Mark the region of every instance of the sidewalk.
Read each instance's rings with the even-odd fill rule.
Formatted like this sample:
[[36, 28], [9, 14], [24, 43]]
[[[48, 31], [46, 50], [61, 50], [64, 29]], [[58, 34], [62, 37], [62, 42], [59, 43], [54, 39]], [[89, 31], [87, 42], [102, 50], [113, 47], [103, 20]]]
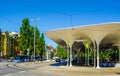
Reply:
[[[38, 62], [27, 62], [19, 63], [15, 63], [14, 62], [15, 66], [23, 68], [28, 68], [28, 69], [32, 68], [36, 66], [39, 66], [41, 64], [50, 63], [54, 63], [51, 61], [45, 61], [41, 62], [42, 61]], [[40, 67], [36, 67], [38, 68]]]
[[58, 68], [60, 69], [59, 72], [67, 74], [70, 74], [71, 76], [74, 75], [79, 76], [80, 74], [83, 75], [114, 75], [112, 76], [116, 75], [120, 75], [120, 68], [101, 68], [97, 69], [99, 68], [87, 67], [73, 67], [75, 66], [69, 67], [64, 67], [62, 66]]
[[92, 67], [78, 67], [70, 66], [72, 67], [62, 66], [57, 67], [55, 66], [46, 66], [41, 68], [40, 68], [36, 70], [34, 70], [34, 72], [41, 73], [47, 73], [55, 75], [56, 73], [56, 76], [61, 76], [59, 75], [66, 76], [89, 76], [87, 75], [96, 76], [102, 76], [100, 75], [105, 76], [107, 75], [108, 76], [108, 75], [111, 76], [120, 76], [120, 68], [101, 68], [97, 69]]
[[[120, 68], [111, 67], [109, 68], [110, 67], [105, 68], [101, 68], [97, 69], [92, 67], [82, 67], [78, 66], [80, 67], [72, 66], [71, 67], [65, 66], [57, 66], [45, 65], [47, 66], [38, 67], [35, 69], [31, 70], [31, 71], [42, 74], [43, 73], [45, 73], [58, 76], [86, 76], [90, 75], [95, 76], [102, 76], [100, 75], [104, 76], [108, 75], [107, 76], [109, 75], [110, 76], [120, 76]], [[16, 65], [20, 67], [28, 68], [32, 68], [32, 65], [30, 64], [36, 64], [37, 67], [37, 64], [44, 64], [44, 62], [40, 62], [38, 63], [17, 63]]]
[[120, 72], [120, 68], [110, 67], [105, 68], [101, 68], [87, 67], [76, 67], [72, 66], [70, 67], [64, 66], [60, 66], [59, 69], [64, 70], [74, 71], [87, 72], [98, 72], [109, 73], [113, 73]]

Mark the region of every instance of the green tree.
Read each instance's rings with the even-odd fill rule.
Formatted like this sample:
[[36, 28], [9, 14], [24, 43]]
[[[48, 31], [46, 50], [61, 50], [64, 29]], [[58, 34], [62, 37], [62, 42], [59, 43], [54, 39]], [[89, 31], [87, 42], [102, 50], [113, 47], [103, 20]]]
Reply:
[[67, 51], [61, 47], [59, 46], [57, 46], [57, 56], [63, 59], [66, 59], [67, 57]]
[[30, 33], [29, 35], [30, 31], [30, 26], [28, 18], [24, 18], [22, 22], [22, 26], [20, 28], [20, 36], [18, 42], [18, 49], [23, 51], [23, 53], [26, 53], [28, 48], [30, 44]]
[[40, 53], [39, 52], [39, 48], [38, 50], [40, 43], [39, 45], [39, 40], [40, 34], [39, 29], [36, 27], [33, 28], [36, 30], [35, 38], [36, 42], [35, 40], [36, 48], [35, 46], [36, 50], [36, 54]]
[[[35, 39], [36, 49], [36, 55], [38, 52], [38, 44], [39, 46], [38, 41], [40, 34], [39, 29], [36, 27], [30, 26], [29, 30], [30, 28], [29, 37], [29, 47], [28, 48], [30, 49], [30, 53], [33, 54], [34, 46], [34, 32], [36, 32]], [[35, 30], [36, 28], [36, 31]]]
[[111, 54], [112, 60], [117, 61], [119, 58], [119, 50], [112, 50], [113, 52], [112, 56]]
[[37, 48], [38, 48], [37, 54], [40, 55], [42, 61], [43, 57], [46, 55], [45, 45], [44, 34], [42, 33], [40, 37], [39, 35], [38, 42]]
[[118, 58], [118, 54], [117, 51], [111, 50], [107, 50], [105, 51], [101, 50], [100, 53], [100, 59], [101, 61], [106, 60], [114, 60]]
[[30, 54], [33, 54], [34, 46], [34, 27], [32, 26], [30, 26], [30, 30], [29, 35], [30, 36], [29, 39], [29, 44]]
[[52, 59], [54, 56], [54, 52], [52, 51], [50, 51], [50, 58]]
[[20, 37], [18, 39], [18, 50], [22, 50], [25, 55], [27, 52], [28, 47], [30, 50], [30, 52], [31, 56], [34, 52], [34, 32], [35, 34], [35, 41], [36, 39], [35, 44], [36, 44], [35, 51], [36, 54], [41, 56], [41, 60], [45, 55], [46, 54], [45, 51], [46, 53], [45, 48], [45, 43], [44, 36], [43, 32], [40, 36], [40, 32], [38, 28], [36, 27], [30, 26], [28, 18], [24, 18], [22, 22], [22, 26], [20, 28]]
[[82, 49], [78, 49], [77, 54], [76, 53], [77, 57], [84, 57], [84, 53], [80, 50]]

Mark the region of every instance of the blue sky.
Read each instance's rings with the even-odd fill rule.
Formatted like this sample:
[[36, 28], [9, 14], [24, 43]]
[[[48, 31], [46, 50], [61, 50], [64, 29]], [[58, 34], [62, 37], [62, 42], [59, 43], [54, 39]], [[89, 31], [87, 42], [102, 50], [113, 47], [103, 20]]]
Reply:
[[[71, 27], [70, 15], [72, 15], [72, 22], [73, 26], [80, 26], [85, 25], [102, 23], [109, 22], [120, 22], [120, 0], [0, 0], [0, 27], [2, 30], [3, 31], [7, 30], [11, 32], [11, 31], [15, 31], [19, 32], [19, 29], [22, 23], [22, 20], [27, 17], [28, 18], [29, 18], [31, 26], [35, 24], [30, 20], [40, 18], [40, 21], [37, 21], [36, 24], [40, 31], [44, 33], [50, 30], [62, 28], [69, 27]], [[46, 42], [46, 44], [56, 46], [56, 44], [47, 38], [45, 38]]]

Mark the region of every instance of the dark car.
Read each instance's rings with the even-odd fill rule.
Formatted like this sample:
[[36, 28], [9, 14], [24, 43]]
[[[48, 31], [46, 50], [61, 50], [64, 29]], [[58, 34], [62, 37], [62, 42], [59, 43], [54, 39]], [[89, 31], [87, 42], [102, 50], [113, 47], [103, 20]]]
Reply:
[[18, 63], [23, 62], [28, 62], [29, 60], [29, 56], [28, 56], [24, 54], [20, 55], [15, 56], [15, 58], [11, 61], [14, 62]]
[[57, 62], [61, 62], [61, 59], [60, 58], [56, 58], [55, 62], [56, 61]]
[[100, 67], [114, 67], [115, 65], [115, 63], [107, 61], [103, 61], [105, 62], [100, 63]]

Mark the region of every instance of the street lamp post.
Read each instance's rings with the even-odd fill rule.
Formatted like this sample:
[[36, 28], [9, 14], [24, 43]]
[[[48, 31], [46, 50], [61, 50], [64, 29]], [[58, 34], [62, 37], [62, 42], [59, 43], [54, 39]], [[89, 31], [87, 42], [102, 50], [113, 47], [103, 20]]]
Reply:
[[32, 19], [30, 20], [34, 22], [34, 62], [35, 60], [35, 56], [36, 48], [35, 50], [36, 44], [35, 45], [36, 41], [36, 21], [37, 21], [41, 20], [38, 18], [36, 19]]

